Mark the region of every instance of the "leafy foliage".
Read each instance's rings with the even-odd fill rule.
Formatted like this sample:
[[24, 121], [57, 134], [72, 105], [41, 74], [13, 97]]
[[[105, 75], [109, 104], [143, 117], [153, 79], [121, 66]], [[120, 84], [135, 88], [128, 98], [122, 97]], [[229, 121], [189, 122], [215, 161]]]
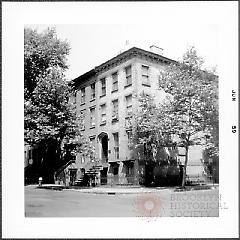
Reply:
[[24, 49], [25, 99], [24, 100], [24, 141], [31, 146], [35, 146], [38, 151], [37, 163], [42, 162], [35, 170], [35, 177], [40, 174], [45, 174], [44, 178], [53, 181], [53, 174], [55, 170], [65, 164], [74, 157], [77, 153], [81, 153], [86, 156], [90, 156], [94, 154], [94, 149], [91, 145], [88, 140], [84, 138], [80, 130], [83, 124], [83, 114], [77, 114], [76, 103], [70, 100], [73, 90], [67, 82], [64, 74], [67, 67], [66, 61], [70, 48], [68, 43], [57, 38], [55, 29], [48, 29], [42, 33], [39, 33], [35, 30], [25, 28]]
[[78, 148], [83, 146], [84, 140], [79, 129], [81, 129], [82, 120], [82, 116], [77, 116], [76, 111], [76, 107], [74, 103], [69, 101], [69, 97], [71, 89], [65, 80], [62, 72], [56, 69], [50, 69], [46, 74], [37, 79], [38, 83], [32, 94], [31, 99], [25, 101], [25, 141], [31, 145], [54, 140], [58, 142], [59, 146], [63, 143], [69, 147], [72, 146], [71, 151], [75, 152]]
[[38, 77], [45, 73], [49, 67], [57, 67], [63, 70], [68, 68], [66, 63], [67, 59], [67, 55], [69, 54], [70, 49], [69, 45], [66, 41], [62, 41], [57, 38], [56, 31], [54, 28], [49, 28], [42, 33], [38, 33], [37, 31], [30, 28], [25, 28], [24, 31], [24, 83], [26, 91], [25, 92], [25, 98], [30, 97], [32, 92], [36, 86]]

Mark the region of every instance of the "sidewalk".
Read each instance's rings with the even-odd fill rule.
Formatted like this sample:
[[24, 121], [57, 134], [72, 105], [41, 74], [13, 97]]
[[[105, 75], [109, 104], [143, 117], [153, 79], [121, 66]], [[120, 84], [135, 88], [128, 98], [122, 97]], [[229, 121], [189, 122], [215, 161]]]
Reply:
[[[177, 187], [154, 187], [150, 188], [144, 187], [138, 186], [140, 187], [116, 187], [104, 186], [99, 186], [99, 187], [80, 189], [66, 189], [64, 190], [73, 191], [78, 191], [82, 193], [86, 193], [103, 194], [115, 195], [116, 194], [131, 194], [150, 193], [155, 193], [164, 191], [173, 192], [178, 192]], [[190, 191], [206, 190], [214, 189], [218, 188], [218, 185], [212, 186], [214, 185], [206, 185], [202, 186], [190, 186], [192, 187], [188, 186], [186, 191]]]
[[116, 194], [134, 194], [145, 193], [149, 193], [156, 192], [157, 190], [156, 188], [152, 188], [136, 187], [132, 188], [130, 187], [93, 187], [95, 188], [81, 189], [66, 189], [64, 190], [73, 191], [77, 191], [83, 193], [103, 194], [115, 195]]
[[[41, 186], [36, 186], [37, 188], [44, 189], [58, 190], [71, 191], [75, 191], [83, 193], [102, 194], [114, 195], [117, 194], [131, 194], [150, 193], [154, 193], [162, 191], [179, 192], [178, 188], [176, 187], [154, 187], [150, 188], [139, 186], [130, 187], [126, 186], [99, 186], [90, 188], [67, 188], [63, 185], [48, 184], [44, 184]], [[199, 190], [205, 190], [214, 189], [218, 188], [218, 185], [212, 186], [214, 185], [205, 185], [201, 186], [189, 186], [186, 191]], [[184, 191], [185, 190], [181, 190], [179, 191]]]
[[103, 186], [89, 187], [77, 188], [65, 187], [64, 185], [50, 184], [44, 184], [41, 186], [35, 185], [36, 188], [41, 189], [60, 190], [71, 191], [75, 191], [83, 193], [105, 194], [113, 195], [116, 194], [131, 194], [146, 193], [150, 193], [155, 192], [161, 190], [170, 190], [170, 189], [174, 190], [176, 188], [172, 187], [173, 188], [167, 187], [162, 187], [150, 188], [139, 186], [107, 186], [109, 185]]
[[41, 189], [45, 189], [58, 190], [62, 190], [66, 188], [65, 187], [64, 185], [50, 184], [42, 184], [41, 186], [37, 185], [33, 185], [37, 188]]

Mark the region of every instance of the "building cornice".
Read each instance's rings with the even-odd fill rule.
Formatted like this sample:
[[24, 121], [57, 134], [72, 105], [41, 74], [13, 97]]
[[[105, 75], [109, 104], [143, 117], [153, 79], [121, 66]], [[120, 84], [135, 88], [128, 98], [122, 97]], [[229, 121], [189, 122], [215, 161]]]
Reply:
[[132, 48], [120, 54], [105, 62], [89, 71], [78, 77], [72, 80], [74, 85], [84, 81], [85, 80], [98, 75], [111, 69], [117, 66], [118, 66], [124, 62], [133, 58], [138, 58], [150, 60], [151, 62], [158, 63], [168, 64], [173, 63], [178, 63], [174, 60], [170, 59], [158, 54], [148, 51], [135, 47]]

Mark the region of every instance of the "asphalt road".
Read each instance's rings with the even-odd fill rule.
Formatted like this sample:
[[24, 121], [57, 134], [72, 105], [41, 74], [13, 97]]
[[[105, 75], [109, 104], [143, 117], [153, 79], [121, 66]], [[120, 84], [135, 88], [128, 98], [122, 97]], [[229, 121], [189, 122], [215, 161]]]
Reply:
[[181, 192], [175, 192], [171, 189], [166, 189], [148, 193], [142, 193], [120, 194], [113, 195], [103, 194], [85, 193], [74, 190], [65, 190], [61, 191], [42, 189], [38, 189], [34, 186], [25, 186], [25, 216], [28, 217], [160, 217], [168, 216], [175, 217], [217, 217], [219, 213], [218, 189]]

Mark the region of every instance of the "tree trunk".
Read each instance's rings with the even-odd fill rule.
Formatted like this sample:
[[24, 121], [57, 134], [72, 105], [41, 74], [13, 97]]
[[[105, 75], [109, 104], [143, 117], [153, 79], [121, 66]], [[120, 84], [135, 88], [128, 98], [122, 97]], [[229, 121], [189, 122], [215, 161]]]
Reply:
[[185, 151], [185, 163], [183, 168], [183, 172], [182, 185], [183, 189], [185, 187], [186, 179], [186, 169], [188, 161], [188, 148], [190, 147], [186, 146], [185, 149], [186, 153]]

